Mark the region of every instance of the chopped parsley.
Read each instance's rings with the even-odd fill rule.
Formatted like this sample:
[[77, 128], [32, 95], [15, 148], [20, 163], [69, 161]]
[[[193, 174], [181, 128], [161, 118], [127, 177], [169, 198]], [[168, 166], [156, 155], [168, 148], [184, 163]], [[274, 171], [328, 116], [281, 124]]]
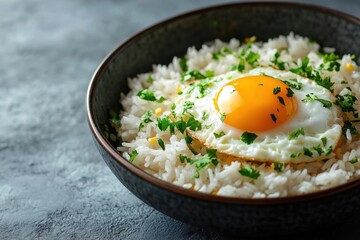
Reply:
[[320, 157], [324, 151], [323, 150], [320, 145], [320, 144], [317, 146], [315, 146], [311, 149], [313, 149], [317, 152]]
[[301, 82], [297, 82], [297, 80], [296, 79], [292, 79], [291, 81], [284, 80], [281, 82], [283, 82], [290, 87], [295, 89], [297, 90], [301, 90], [302, 86], [302, 83]]
[[273, 94], [275, 95], [279, 93], [280, 93], [281, 89], [280, 87], [275, 87], [273, 90]]
[[273, 122], [276, 123], [277, 119], [275, 115], [274, 114], [270, 114], [270, 116]]
[[291, 140], [298, 138], [300, 135], [304, 135], [304, 130], [302, 127], [300, 128], [295, 131], [291, 132], [288, 139]]
[[179, 64], [183, 72], [187, 72], [188, 70], [188, 68], [187, 59], [184, 57], [180, 59]]
[[331, 101], [325, 100], [326, 99], [321, 99], [316, 96], [312, 93], [306, 95], [306, 98], [302, 99], [303, 102], [313, 102], [314, 100], [319, 102], [323, 104], [323, 107], [328, 108], [330, 108], [332, 105]]
[[176, 112], [175, 114], [176, 105], [174, 102], [171, 106], [171, 110], [170, 111], [173, 117], [176, 118]]
[[359, 133], [358, 132], [355, 126], [353, 125], [352, 124], [350, 121], [345, 121], [343, 126], [342, 128], [342, 132], [344, 136], [346, 136], [346, 132], [349, 130], [351, 135], [355, 135]]
[[157, 118], [157, 124], [158, 128], [162, 131], [166, 131], [169, 126], [173, 124], [173, 122], [167, 117], [163, 117], [165, 118]]
[[151, 117], [153, 114], [153, 112], [152, 111], [148, 111], [146, 112], [142, 115], [140, 124], [139, 125], [139, 130], [141, 130], [145, 125], [146, 124], [150, 122], [152, 122]]
[[240, 61], [237, 67], [237, 69], [239, 72], [243, 72], [245, 69], [245, 61], [242, 59], [240, 59]]
[[192, 71], [188, 71], [182, 75], [182, 77], [181, 82], [185, 82], [190, 80], [193, 79], [197, 80], [204, 79], [207, 77], [205, 76], [204, 75], [199, 72], [201, 71], [195, 70], [190, 70]]
[[283, 166], [285, 164], [282, 163], [274, 162], [274, 170], [276, 170], [278, 172], [282, 172]]
[[332, 145], [328, 147], [325, 151], [325, 155], [327, 156], [328, 155], [333, 151], [332, 146]]
[[280, 62], [279, 60], [280, 54], [277, 50], [274, 55], [274, 58], [270, 61], [280, 70], [284, 70], [285, 68], [285, 62]]
[[254, 133], [248, 132], [244, 132], [241, 136], [241, 141], [249, 145], [253, 143], [258, 136]]
[[223, 123], [226, 118], [226, 114], [224, 113], [222, 113], [220, 119]]
[[355, 101], [357, 101], [357, 98], [354, 96], [348, 93], [347, 94], [341, 95], [338, 94], [335, 96], [337, 99], [335, 103], [337, 105], [341, 108], [343, 112], [352, 112], [354, 116], [354, 117], [358, 117], [358, 113], [356, 109], [355, 109], [353, 105], [354, 105]]
[[354, 164], [358, 162], [358, 158], [356, 157], [355, 157], [350, 160], [348, 161], [353, 164]]
[[237, 66], [234, 64], [232, 64], [229, 69], [228, 71], [233, 71], [237, 69]]
[[161, 103], [165, 100], [167, 99], [162, 96], [161, 97], [157, 99], [155, 96], [154, 92], [148, 89], [144, 89], [140, 91], [137, 94], [137, 96], [141, 99], [148, 101], [151, 101]]
[[318, 72], [316, 72], [315, 75], [314, 75], [310, 78], [313, 79], [318, 85], [323, 87], [331, 91], [332, 93], [333, 91], [333, 89], [332, 88], [334, 84], [334, 82], [332, 82], [330, 77], [328, 76], [324, 78], [321, 78], [320, 73]]
[[203, 112], [202, 116], [202, 120], [204, 120], [204, 121], [208, 119], [209, 117], [209, 113], [205, 112]]
[[154, 81], [153, 77], [150, 75], [149, 76], [148, 74], [147, 83], [152, 84]]
[[182, 119], [175, 122], [175, 124], [176, 128], [182, 133], [184, 133], [187, 126], [187, 123]]
[[164, 150], [165, 150], [165, 146], [164, 141], [160, 138], [159, 137], [158, 142], [159, 146]]
[[324, 146], [326, 146], [327, 142], [327, 138], [326, 137], [322, 137], [321, 140]]
[[187, 128], [188, 126], [190, 130], [195, 131], [201, 130], [202, 128], [201, 122], [200, 122], [193, 117], [190, 117], [188, 121], [187, 122]]
[[193, 142], [193, 138], [187, 135], [186, 137], [185, 135], [185, 141], [187, 144], [191, 144]]
[[301, 66], [297, 68], [290, 69], [291, 72], [310, 78], [312, 74], [312, 67], [307, 65], [310, 63], [309, 62], [309, 58], [307, 57], [306, 57], [302, 59], [302, 61]]
[[258, 60], [260, 57], [261, 56], [257, 53], [253, 53], [255, 52], [250, 51], [246, 57], [245, 59], [252, 67], [256, 66], [256, 64]]
[[277, 97], [280, 103], [285, 106], [285, 104], [284, 99], [280, 96]]
[[220, 131], [222, 132], [216, 133], [214, 131], [213, 135], [214, 133], [215, 138], [219, 138], [224, 136], [225, 135], [224, 131]]
[[187, 162], [195, 166], [196, 170], [196, 172], [193, 177], [195, 178], [199, 178], [200, 174], [199, 173], [200, 170], [208, 168], [211, 165], [209, 164], [214, 164], [212, 165], [217, 166], [219, 162], [217, 158], [216, 157], [216, 149], [206, 149], [207, 153], [203, 156], [199, 158], [190, 158], [184, 155], [180, 154], [179, 158], [182, 163]]
[[311, 150], [305, 147], [303, 147], [303, 152], [304, 150], [303, 154], [306, 156], [312, 157], [313, 155], [314, 154], [310, 151]]
[[189, 109], [193, 108], [194, 104], [194, 102], [186, 101], [185, 101], [183, 105], [183, 110], [182, 114], [183, 114], [187, 113]]
[[289, 156], [292, 158], [296, 158], [300, 156], [301, 156], [301, 152], [297, 152], [299, 153], [293, 153]]
[[121, 127], [121, 121], [119, 117], [116, 113], [115, 111], [111, 110], [109, 110], [109, 114], [111, 118], [109, 119], [110, 123], [113, 128], [117, 128]]
[[138, 152], [135, 150], [134, 150], [130, 153], [129, 154], [130, 158], [129, 161], [132, 162], [133, 162], [138, 155]]
[[287, 92], [286, 96], [288, 97], [292, 97], [294, 94], [294, 93], [290, 88], [286, 88]]
[[320, 65], [320, 69], [323, 69], [329, 71], [339, 71], [340, 69], [340, 63], [337, 61], [341, 58], [336, 54], [332, 53], [328, 54], [324, 54], [322, 55], [323, 61], [324, 62]]
[[210, 78], [214, 77], [215, 73], [213, 70], [206, 70], [205, 72], [205, 76], [208, 78]]
[[239, 172], [242, 176], [248, 177], [255, 180], [259, 178], [260, 174], [260, 172], [255, 169], [251, 167], [244, 167], [240, 169]]

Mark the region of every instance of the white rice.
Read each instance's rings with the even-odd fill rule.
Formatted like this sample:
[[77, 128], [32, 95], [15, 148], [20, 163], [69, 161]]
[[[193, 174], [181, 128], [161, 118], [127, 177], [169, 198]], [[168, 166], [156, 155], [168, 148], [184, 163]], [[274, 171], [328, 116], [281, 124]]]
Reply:
[[[121, 103], [124, 111], [120, 114], [122, 127], [118, 129], [118, 135], [124, 140], [118, 150], [122, 152], [125, 158], [130, 159], [130, 154], [135, 150], [138, 154], [133, 163], [145, 171], [161, 179], [186, 188], [206, 193], [247, 198], [266, 198], [299, 195], [330, 188], [356, 179], [360, 174], [360, 162], [353, 163], [349, 161], [360, 156], [360, 141], [358, 135], [352, 135], [348, 130], [342, 144], [337, 148], [327, 161], [321, 161], [299, 164], [285, 164], [281, 172], [275, 171], [273, 167], [268, 164], [260, 164], [238, 161], [234, 161], [229, 164], [220, 162], [216, 167], [213, 165], [200, 171], [199, 178], [193, 178], [196, 171], [195, 167], [189, 163], [181, 163], [178, 155], [183, 154], [188, 156], [197, 157], [189, 149], [182, 134], [177, 131], [173, 135], [166, 131], [160, 131], [156, 121], [157, 115], [155, 114], [151, 117], [152, 121], [147, 124], [139, 131], [139, 125], [143, 114], [148, 111], [161, 108], [163, 114], [169, 114], [173, 99], [177, 94], [175, 89], [179, 84], [183, 72], [179, 64], [179, 58], [175, 57], [168, 66], [154, 65], [152, 73], [140, 74], [135, 79], [129, 79], [128, 83], [131, 90], [127, 95], [121, 94]], [[322, 58], [318, 54], [320, 46], [306, 38], [292, 34], [271, 39], [264, 43], [256, 43], [251, 46], [252, 51], [260, 54], [259, 63], [264, 66], [272, 65], [271, 61], [276, 51], [281, 53], [281, 60], [289, 63], [286, 67], [285, 72], [301, 64], [301, 58], [308, 56], [312, 67], [317, 68], [322, 62]], [[196, 69], [202, 72], [209, 70], [215, 71], [215, 75], [226, 73], [233, 64], [237, 65], [239, 60], [234, 56], [230, 54], [224, 56], [215, 61], [212, 57], [214, 53], [225, 47], [232, 51], [240, 53], [245, 44], [236, 39], [231, 39], [228, 43], [217, 40], [210, 44], [205, 44], [198, 50], [193, 47], [188, 48], [186, 56], [189, 69]], [[345, 55], [339, 60], [341, 64], [340, 71], [326, 72], [326, 76], [330, 76], [334, 83], [334, 95], [346, 90], [346, 87], [351, 87], [353, 95], [360, 99], [360, 75], [356, 63], [352, 60], [350, 55]], [[162, 103], [144, 101], [135, 95], [144, 88], [154, 91], [156, 96], [163, 96], [167, 99]], [[238, 173], [241, 168], [250, 165], [260, 172], [260, 177], [255, 180]], [[164, 151], [157, 142], [151, 143], [153, 137], [164, 139], [165, 147]], [[147, 81], [150, 74], [154, 81], [152, 84]], [[333, 48], [325, 48], [324, 51], [331, 52]], [[360, 129], [359, 123], [355, 123], [356, 128]], [[353, 66], [354, 70], [348, 68], [349, 64]], [[354, 107], [359, 111], [359, 104]]]

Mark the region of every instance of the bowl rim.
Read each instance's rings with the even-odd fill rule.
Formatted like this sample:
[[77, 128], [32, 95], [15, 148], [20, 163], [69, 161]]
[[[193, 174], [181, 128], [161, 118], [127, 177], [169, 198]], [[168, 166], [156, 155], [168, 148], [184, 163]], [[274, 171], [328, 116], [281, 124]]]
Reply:
[[203, 200], [211, 202], [233, 204], [256, 205], [267, 205], [288, 204], [313, 200], [327, 197], [341, 193], [354, 188], [360, 185], [360, 178], [331, 188], [305, 194], [292, 196], [271, 198], [247, 198], [227, 196], [222, 196], [199, 192], [181, 187], [169, 182], [157, 178], [141, 169], [124, 158], [121, 155], [104, 136], [95, 124], [92, 102], [94, 91], [101, 76], [105, 71], [111, 62], [113, 57], [125, 47], [140, 38], [145, 34], [161, 27], [176, 20], [200, 13], [223, 8], [234, 7], [242, 7], [261, 6], [292, 8], [300, 8], [307, 9], [333, 15], [339, 18], [344, 19], [360, 26], [360, 19], [356, 17], [346, 13], [319, 5], [295, 2], [260, 1], [258, 2], [245, 2], [218, 4], [199, 8], [181, 13], [157, 22], [137, 32], [114, 47], [101, 62], [96, 69], [92, 77], [87, 90], [86, 99], [86, 115], [90, 129], [96, 140], [107, 153], [119, 164], [124, 168], [143, 180], [155, 186], [177, 194], [199, 200]]

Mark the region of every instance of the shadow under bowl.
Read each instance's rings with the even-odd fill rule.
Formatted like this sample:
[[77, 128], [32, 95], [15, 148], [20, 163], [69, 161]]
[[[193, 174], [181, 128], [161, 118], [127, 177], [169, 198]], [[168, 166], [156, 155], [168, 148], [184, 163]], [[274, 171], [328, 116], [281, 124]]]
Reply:
[[104, 160], [123, 185], [144, 202], [167, 215], [186, 223], [235, 234], [260, 235], [292, 233], [317, 228], [323, 225], [339, 222], [360, 208], [360, 179], [330, 189], [300, 196], [265, 199], [250, 199], [216, 196], [188, 190], [160, 180], [148, 174], [127, 161], [116, 149], [117, 145], [104, 136], [104, 125], [109, 121], [108, 110], [113, 109], [120, 112], [119, 94], [128, 92], [127, 79], [138, 74], [151, 71], [153, 64], [168, 64], [174, 56], [183, 56], [189, 46], [199, 47], [204, 43], [218, 38], [226, 41], [232, 38], [243, 39], [250, 36], [256, 36], [258, 41], [265, 40], [292, 32], [315, 40], [323, 46], [335, 47], [339, 54], [360, 54], [360, 20], [343, 13], [317, 6], [293, 3], [254, 2], [229, 4], [206, 8], [180, 15], [143, 30], [118, 46], [105, 58], [96, 71], [90, 83], [86, 100], [88, 121], [96, 144]]

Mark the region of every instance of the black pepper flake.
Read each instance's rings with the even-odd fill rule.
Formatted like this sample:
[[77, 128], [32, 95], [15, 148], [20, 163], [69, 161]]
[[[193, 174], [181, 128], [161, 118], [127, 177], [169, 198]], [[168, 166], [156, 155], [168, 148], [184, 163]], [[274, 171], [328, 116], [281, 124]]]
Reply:
[[285, 104], [284, 99], [280, 96], [278, 96], [278, 99], [281, 104], [285, 106]]

